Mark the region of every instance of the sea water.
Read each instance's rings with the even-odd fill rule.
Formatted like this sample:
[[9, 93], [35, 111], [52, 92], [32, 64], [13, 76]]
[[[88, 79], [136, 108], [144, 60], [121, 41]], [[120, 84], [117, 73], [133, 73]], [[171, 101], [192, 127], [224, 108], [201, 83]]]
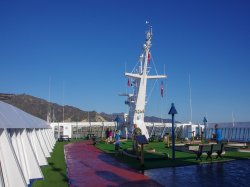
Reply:
[[230, 187], [249, 186], [250, 182], [250, 160], [235, 160], [237, 161], [224, 162], [208, 164], [195, 165], [191, 166], [177, 167], [165, 168], [153, 169], [144, 171], [144, 175], [145, 175], [156, 181], [164, 186], [171, 187], [179, 187], [179, 186], [183, 187], [187, 186], [198, 187], [202, 186], [203, 187], [224, 187], [222, 186]]

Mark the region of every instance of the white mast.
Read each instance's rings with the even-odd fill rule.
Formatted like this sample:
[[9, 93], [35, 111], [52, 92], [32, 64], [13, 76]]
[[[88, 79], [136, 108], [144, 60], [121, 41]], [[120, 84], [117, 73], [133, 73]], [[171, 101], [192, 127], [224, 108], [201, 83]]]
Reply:
[[130, 134], [132, 132], [133, 124], [137, 124], [140, 129], [142, 130], [142, 134], [144, 134], [149, 139], [149, 135], [144, 122], [145, 105], [146, 103], [145, 98], [146, 100], [146, 94], [147, 80], [150, 79], [155, 79], [166, 78], [166, 75], [148, 75], [149, 72], [148, 67], [148, 61], [150, 56], [150, 52], [152, 35], [152, 28], [150, 25], [149, 28], [146, 34], [146, 40], [143, 46], [142, 53], [139, 59], [140, 63], [136, 73], [125, 73], [125, 77], [126, 76], [133, 80], [134, 92], [133, 94], [121, 94], [124, 96], [128, 96], [128, 98], [125, 102], [130, 108], [129, 110], [128, 123], [129, 124], [128, 129]]

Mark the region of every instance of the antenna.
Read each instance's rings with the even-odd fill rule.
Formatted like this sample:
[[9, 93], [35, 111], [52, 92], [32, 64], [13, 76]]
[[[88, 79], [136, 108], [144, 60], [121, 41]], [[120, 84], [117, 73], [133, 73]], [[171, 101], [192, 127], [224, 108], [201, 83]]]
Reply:
[[64, 122], [64, 80], [63, 83], [63, 91], [62, 89], [63, 93], [63, 124]]
[[50, 123], [51, 121], [51, 106], [50, 105], [51, 95], [50, 91], [51, 93], [51, 77], [49, 77], [49, 89], [48, 98], [49, 96], [48, 101], [48, 105], [47, 118], [47, 122]]
[[152, 27], [149, 21], [146, 21], [146, 25], [148, 26], [148, 30], [146, 35], [147, 37], [146, 38], [147, 40], [151, 39], [153, 34], [152, 33]]
[[192, 123], [192, 106], [191, 93], [191, 86], [190, 73], [189, 74], [189, 86], [190, 100], [190, 109], [191, 121]]
[[[126, 80], [127, 82], [126, 76], [124, 76], [125, 84], [126, 93], [128, 93], [128, 86]], [[125, 74], [126, 72], [126, 68], [127, 64], [125, 60]]]
[[235, 122], [234, 113], [232, 111], [232, 116], [233, 128], [235, 126]]
[[53, 110], [52, 122], [55, 122], [56, 120], [56, 119], [54, 111], [54, 107]]
[[126, 60], [125, 63], [125, 71], [126, 73], [127, 64]]
[[[232, 139], [233, 135], [233, 130], [235, 125], [234, 122], [235, 122], [233, 110], [232, 112], [232, 118], [233, 128], [231, 130], [230, 137], [230, 141]], [[235, 136], [236, 136], [236, 135], [235, 134]], [[229, 140], [228, 139], [228, 141], [229, 141]]]
[[51, 77], [49, 77], [49, 101], [50, 103], [50, 99], [51, 95], [50, 96], [51, 88]]

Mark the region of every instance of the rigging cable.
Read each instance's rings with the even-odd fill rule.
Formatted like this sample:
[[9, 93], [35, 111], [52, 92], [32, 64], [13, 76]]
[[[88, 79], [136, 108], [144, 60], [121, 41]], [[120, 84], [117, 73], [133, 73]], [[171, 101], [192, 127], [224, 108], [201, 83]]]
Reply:
[[150, 54], [151, 56], [152, 61], [156, 74], [157, 76], [158, 74], [154, 61], [152, 54]]

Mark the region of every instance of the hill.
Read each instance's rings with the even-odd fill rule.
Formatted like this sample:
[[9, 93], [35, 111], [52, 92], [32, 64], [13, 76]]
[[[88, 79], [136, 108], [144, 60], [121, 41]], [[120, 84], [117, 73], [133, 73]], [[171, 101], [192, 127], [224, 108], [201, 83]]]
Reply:
[[[0, 99], [4, 100], [8, 103], [19, 108], [24, 111], [42, 119], [47, 121], [48, 115], [49, 112], [51, 121], [56, 122], [63, 122], [63, 117], [65, 122], [69, 122], [92, 121], [114, 121], [116, 118], [118, 115], [122, 120], [124, 115], [123, 113], [119, 113], [107, 114], [102, 112], [100, 114], [95, 111], [84, 111], [78, 108], [71, 106], [67, 105], [63, 106], [55, 103], [49, 102], [44, 99], [25, 94], [21, 94], [17, 95], [13, 94], [0, 94]], [[166, 122], [170, 123], [172, 121], [169, 119], [162, 119], [157, 117], [151, 116], [145, 116], [145, 122]], [[63, 116], [63, 109], [64, 110], [64, 118]]]
[[47, 115], [49, 110], [50, 112], [52, 121], [57, 122], [62, 122], [63, 120], [63, 109], [64, 111], [64, 120], [65, 122], [69, 122], [74, 121], [74, 122], [87, 121], [109, 121], [113, 120], [105, 116], [102, 116], [95, 111], [84, 111], [72, 106], [66, 105], [64, 107], [55, 103], [51, 103], [43, 99], [28, 95], [24, 94], [19, 94], [21, 95], [12, 95], [10, 100], [6, 100], [5, 102], [17, 107], [24, 111], [40, 118], [44, 120], [47, 120]]
[[[170, 123], [173, 121], [170, 119], [163, 119], [158, 117], [152, 116], [145, 116], [144, 121], [147, 122], [153, 122], [162, 123], [162, 122], [166, 123]], [[109, 118], [113, 120], [115, 120], [118, 115], [119, 117], [123, 122], [124, 118], [124, 113], [114, 113], [112, 114], [100, 113], [101, 116]], [[178, 121], [176, 121], [176, 123], [181, 123]]]

